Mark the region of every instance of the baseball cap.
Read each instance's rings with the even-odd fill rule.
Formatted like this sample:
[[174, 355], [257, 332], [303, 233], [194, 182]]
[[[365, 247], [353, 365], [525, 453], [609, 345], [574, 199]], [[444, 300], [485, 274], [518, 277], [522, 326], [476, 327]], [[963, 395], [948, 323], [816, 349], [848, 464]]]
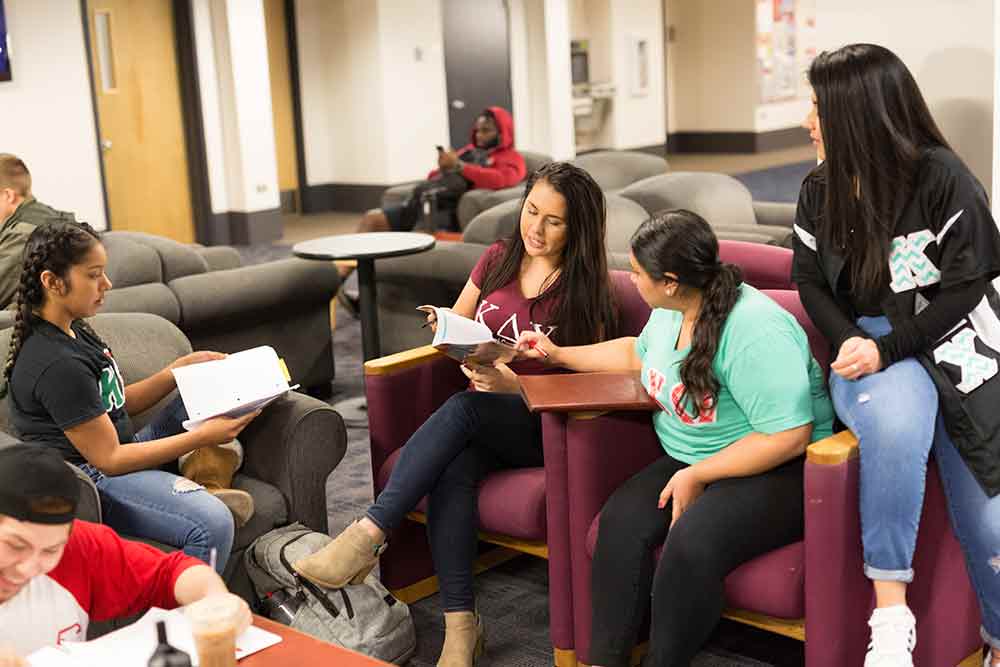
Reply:
[[75, 474], [57, 453], [41, 445], [17, 444], [0, 449], [0, 515], [8, 516], [21, 521], [44, 524], [60, 524], [73, 522], [80, 495], [80, 486]]

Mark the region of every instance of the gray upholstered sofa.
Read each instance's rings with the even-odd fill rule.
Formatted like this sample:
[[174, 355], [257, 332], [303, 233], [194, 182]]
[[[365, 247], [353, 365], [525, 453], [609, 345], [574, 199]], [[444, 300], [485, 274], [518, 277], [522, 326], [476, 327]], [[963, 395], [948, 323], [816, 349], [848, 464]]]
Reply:
[[[606, 243], [610, 268], [628, 270], [629, 240], [635, 229], [653, 213], [670, 208], [686, 208], [706, 217], [722, 239], [767, 243], [778, 243], [791, 232], [795, 206], [791, 204], [753, 202], [750, 193], [742, 183], [727, 175], [704, 172], [672, 172], [643, 179], [606, 194], [608, 215]], [[434, 249], [421, 254], [378, 261], [376, 275], [382, 353], [389, 354], [428, 343], [432, 335], [420, 327], [423, 316], [414, 309], [421, 304], [451, 305], [457, 297], [477, 260], [488, 245], [513, 233], [516, 227], [520, 210], [520, 198], [504, 202], [478, 215], [465, 229], [461, 242], [439, 241]], [[597, 173], [594, 178], [600, 183], [614, 176]]]
[[[237, 530], [232, 553], [224, 576], [231, 589], [249, 600], [253, 594], [243, 563], [243, 551], [257, 537], [276, 527], [298, 521], [320, 532], [327, 532], [326, 479], [345, 455], [347, 443], [346, 429], [340, 415], [325, 403], [302, 393], [293, 392], [269, 406], [238, 436], [245, 450], [245, 462], [233, 485], [247, 491], [255, 498], [255, 516], [242, 528]], [[138, 381], [158, 371], [177, 358], [191, 351], [191, 344], [178, 328], [161, 317], [144, 313], [99, 314], [89, 321], [112, 349], [127, 384]], [[83, 489], [80, 519], [101, 521], [100, 499], [91, 481], [79, 472]], [[0, 447], [16, 441], [16, 435], [10, 432], [7, 400], [0, 404]], [[0, 350], [7, 350], [12, 329], [0, 331]], [[144, 425], [160, 405], [134, 419], [137, 426]]]
[[650, 214], [669, 209], [685, 208], [699, 214], [711, 224], [718, 237], [723, 239], [765, 243], [780, 243], [792, 232], [796, 204], [753, 201], [750, 191], [738, 180], [725, 174], [706, 172], [671, 172], [636, 181], [620, 190], [620, 195], [639, 204]]
[[[113, 231], [101, 235], [110, 260], [106, 271], [114, 287], [108, 292], [102, 312], [142, 312], [156, 314], [179, 326], [195, 348], [234, 352], [261, 345], [270, 345], [284, 358], [294, 381], [308, 388], [327, 389], [335, 373], [328, 305], [339, 287], [340, 278], [334, 264], [292, 258], [243, 267], [239, 253], [232, 247], [204, 247], [182, 244], [162, 237], [136, 232]], [[10, 312], [1, 312], [0, 328], [12, 325]]]
[[[661, 157], [641, 152], [604, 150], [591, 152], [577, 157], [572, 162], [589, 172], [605, 192], [614, 193], [634, 182], [666, 172], [669, 164]], [[463, 232], [478, 214], [504, 202], [520, 198], [523, 193], [524, 182], [499, 190], [470, 190], [459, 199], [457, 215], [460, 228]], [[411, 195], [415, 183], [408, 183], [388, 188], [383, 195], [382, 206], [393, 204], [400, 205]], [[551, 156], [522, 150], [529, 174], [552, 160]]]

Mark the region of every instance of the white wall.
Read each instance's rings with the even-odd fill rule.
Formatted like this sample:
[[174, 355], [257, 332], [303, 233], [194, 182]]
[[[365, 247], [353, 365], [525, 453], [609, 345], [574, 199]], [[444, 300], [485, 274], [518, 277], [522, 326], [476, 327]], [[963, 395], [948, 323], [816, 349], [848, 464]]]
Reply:
[[0, 82], [0, 152], [15, 153], [24, 160], [32, 174], [34, 194], [41, 200], [59, 209], [73, 211], [79, 219], [104, 230], [106, 223], [97, 142], [79, 2], [75, 0], [5, 0], [13, 78], [12, 82]]
[[427, 0], [417, 3], [401, 0], [296, 0], [296, 11], [307, 181], [311, 185], [330, 183], [382, 184], [424, 178], [435, 160], [434, 145], [448, 143], [448, 122], [439, 0]]
[[[664, 84], [664, 32], [661, 0], [633, 0], [629, 2], [611, 2], [608, 26], [611, 32], [613, 79], [616, 89], [613, 105], [613, 149], [624, 149], [665, 144], [666, 130], [664, 116], [665, 99]], [[637, 39], [644, 39], [647, 45], [648, 91], [640, 96], [634, 93], [632, 85], [635, 63], [631, 52]]]
[[992, 0], [950, 0], [946, 4], [929, 0], [817, 0], [817, 29], [820, 49], [832, 49], [853, 42], [871, 42], [883, 45], [897, 53], [910, 69], [921, 88], [931, 111], [947, 139], [984, 185], [992, 184], [994, 89], [994, 9]]
[[436, 160], [435, 145], [448, 144], [449, 128], [442, 28], [441, 5], [439, 1], [414, 3], [410, 0], [379, 0], [378, 25], [382, 71], [382, 120], [385, 129], [387, 182], [392, 183], [424, 177]]

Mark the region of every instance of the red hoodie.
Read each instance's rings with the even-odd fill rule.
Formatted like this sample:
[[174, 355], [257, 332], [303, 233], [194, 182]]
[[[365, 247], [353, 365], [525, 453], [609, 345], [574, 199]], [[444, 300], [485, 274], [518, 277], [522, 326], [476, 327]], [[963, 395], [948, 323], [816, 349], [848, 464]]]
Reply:
[[[489, 151], [489, 164], [485, 167], [462, 162], [462, 176], [472, 183], [472, 189], [487, 189], [496, 190], [505, 188], [518, 184], [526, 178], [526, 166], [523, 158], [514, 147], [514, 134], [513, 121], [509, 112], [498, 106], [486, 107], [492, 113], [498, 127], [499, 139], [497, 146]], [[458, 155], [475, 148], [475, 127], [470, 132], [471, 142], [458, 150]], [[437, 169], [428, 174], [428, 179], [434, 178], [440, 173]]]

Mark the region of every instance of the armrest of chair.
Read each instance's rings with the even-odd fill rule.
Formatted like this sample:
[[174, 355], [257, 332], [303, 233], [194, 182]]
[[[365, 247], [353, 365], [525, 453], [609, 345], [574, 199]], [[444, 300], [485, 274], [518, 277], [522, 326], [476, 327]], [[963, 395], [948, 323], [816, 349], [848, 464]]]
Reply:
[[522, 376], [518, 378], [522, 396], [531, 412], [559, 412], [572, 413], [577, 417], [616, 410], [629, 411], [654, 411], [659, 409], [658, 405], [647, 393], [635, 372], [596, 372]]
[[[872, 591], [870, 582], [863, 574], [863, 553], [860, 535], [858, 441], [848, 430], [811, 444], [808, 448], [804, 470], [806, 635], [820, 646], [828, 647], [838, 655], [847, 646], [863, 646], [866, 638], [866, 627], [862, 619], [869, 607]], [[841, 660], [829, 664], [847, 664]]]
[[424, 346], [365, 362], [365, 386], [369, 422], [371, 451], [374, 479], [385, 460], [395, 451], [404, 445], [409, 438], [432, 413], [450, 396], [466, 387], [468, 381], [459, 369], [459, 363], [429, 346]]
[[212, 322], [243, 316], [260, 319], [261, 314], [268, 314], [272, 317], [278, 316], [292, 306], [314, 303], [326, 309], [340, 286], [339, 274], [333, 262], [327, 262], [293, 258], [233, 269], [190, 275], [172, 280], [168, 285], [177, 297], [181, 308], [181, 321], [185, 332]]
[[289, 521], [299, 521], [313, 529], [325, 533], [327, 529], [326, 486], [327, 477], [341, 461], [346, 453], [347, 441], [346, 429], [340, 414], [323, 402], [299, 392], [291, 392], [266, 408], [263, 413], [249, 424], [239, 438], [244, 447], [244, 473], [272, 484], [280, 490], [289, 504]]
[[195, 250], [205, 261], [210, 272], [214, 271], [231, 269], [243, 266], [242, 257], [236, 249], [230, 246], [212, 246], [210, 247], [200, 247]]
[[723, 224], [712, 225], [714, 231], [720, 239], [749, 241], [750, 242], [765, 243], [780, 242], [793, 232], [790, 227], [762, 224], [751, 225], [735, 224]]
[[771, 226], [778, 226], [786, 228], [786, 232], [790, 231], [794, 223], [796, 204], [792, 203], [764, 201], [754, 201], [752, 204], [754, 212], [758, 225]]
[[387, 206], [402, 206], [410, 197], [414, 189], [421, 181], [412, 181], [393, 186], [386, 189], [383, 193], [381, 200], [381, 205], [383, 208]]

